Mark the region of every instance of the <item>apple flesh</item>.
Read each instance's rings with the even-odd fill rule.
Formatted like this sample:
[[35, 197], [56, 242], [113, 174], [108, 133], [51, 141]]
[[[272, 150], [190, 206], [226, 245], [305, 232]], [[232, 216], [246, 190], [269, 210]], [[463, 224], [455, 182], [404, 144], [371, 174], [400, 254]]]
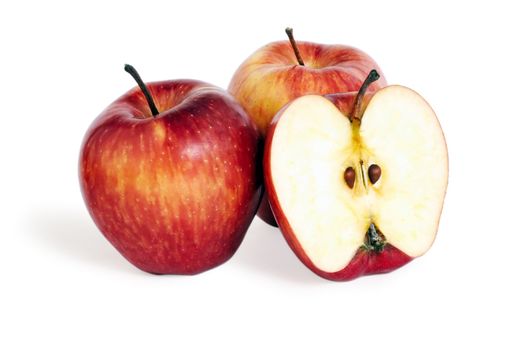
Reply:
[[410, 89], [400, 86], [388, 86], [376, 92], [362, 95], [366, 107], [360, 118], [348, 118], [348, 113], [355, 113], [357, 93], [331, 95], [326, 97], [313, 95], [300, 97], [283, 108], [272, 122], [267, 136], [264, 160], [265, 183], [271, 207], [284, 236], [294, 252], [305, 265], [320, 276], [333, 280], [349, 280], [365, 274], [389, 272], [424, 254], [432, 245], [437, 231], [448, 180], [448, 161], [446, 143], [439, 123], [432, 109], [422, 97]]
[[[296, 42], [293, 38], [291, 29], [287, 27], [287, 33], [291, 41], [282, 41], [271, 43], [259, 49], [244, 61], [232, 77], [228, 90], [239, 102], [256, 124], [261, 134], [266, 135], [268, 126], [275, 115], [285, 104], [298, 97], [309, 94], [318, 94], [322, 95], [332, 93], [357, 91], [371, 70], [375, 69], [381, 74], [381, 78], [370, 88], [370, 92], [386, 86], [386, 81], [380, 71], [376, 62], [368, 55], [357, 48], [341, 45], [326, 45], [308, 42]], [[276, 226], [276, 222], [266, 199], [263, 198], [257, 215], [270, 225]]]
[[262, 183], [258, 168], [258, 155], [260, 151], [260, 137], [255, 127], [242, 108], [227, 92], [203, 82], [188, 80], [176, 80], [147, 84], [160, 113], [154, 117], [142, 92], [138, 89], [131, 90], [113, 103], [96, 119], [87, 132], [81, 149], [79, 167], [81, 189], [88, 209], [98, 228], [123, 256], [141, 270], [157, 274], [195, 274], [219, 265], [229, 259], [238, 248], [253, 218], [260, 199]]

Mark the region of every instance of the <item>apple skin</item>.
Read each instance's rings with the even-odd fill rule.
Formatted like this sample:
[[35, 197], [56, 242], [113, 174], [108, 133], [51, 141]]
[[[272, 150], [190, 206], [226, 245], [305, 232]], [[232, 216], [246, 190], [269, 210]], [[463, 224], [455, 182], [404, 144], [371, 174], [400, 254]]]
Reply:
[[[326, 279], [333, 281], [348, 281], [364, 275], [386, 273], [395, 270], [414, 259], [395, 247], [387, 243], [382, 252], [369, 251], [361, 247], [346, 267], [337, 272], [329, 273], [321, 270], [317, 268], [306, 254], [296, 238], [279, 202], [272, 180], [270, 167], [271, 161], [272, 141], [275, 130], [280, 117], [285, 108], [283, 108], [274, 118], [269, 126], [265, 141], [265, 147], [263, 159], [263, 166], [265, 186], [270, 206], [281, 231], [285, 239], [292, 250], [305, 266], [318, 275]], [[324, 96], [333, 103], [343, 114], [348, 115], [352, 111], [357, 92], [329, 94]], [[375, 92], [367, 92], [364, 96], [362, 102], [363, 111]]]
[[79, 163], [79, 176], [82, 193], [90, 215], [102, 233], [124, 257], [141, 270], [156, 274], [196, 274], [221, 264], [229, 259], [238, 248], [254, 216], [261, 197], [262, 183], [260, 172], [261, 138], [255, 126], [238, 103], [226, 91], [202, 82], [190, 80], [176, 80], [147, 84], [160, 113], [154, 119], [142, 91], [137, 88], [131, 90], [107, 107], [92, 124], [85, 136], [81, 149]]
[[[382, 77], [369, 88], [370, 93], [388, 85], [376, 62], [368, 55], [362, 51], [353, 47], [341, 45], [326, 45], [308, 42], [296, 42], [305, 64], [304, 66], [298, 65], [296, 57], [289, 41], [279, 41], [263, 46], [244, 61], [235, 73], [230, 83], [228, 90], [239, 102], [256, 124], [260, 132], [264, 136], [273, 117], [284, 105], [298, 97], [309, 94], [326, 94], [344, 92], [358, 91], [371, 69], [376, 69]], [[262, 220], [273, 226], [277, 226], [265, 194], [257, 214]]]

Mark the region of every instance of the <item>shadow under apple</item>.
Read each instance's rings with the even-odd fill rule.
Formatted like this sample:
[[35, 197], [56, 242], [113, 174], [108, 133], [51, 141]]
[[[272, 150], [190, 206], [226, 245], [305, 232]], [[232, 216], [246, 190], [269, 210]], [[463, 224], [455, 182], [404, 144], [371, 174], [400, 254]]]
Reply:
[[260, 219], [256, 217], [253, 222], [242, 244], [230, 262], [242, 268], [246, 268], [265, 275], [271, 278], [276, 277], [290, 282], [308, 284], [317, 284], [325, 282], [309, 270], [300, 262], [288, 245], [278, 228], [272, 227], [265, 223]]
[[97, 265], [104, 268], [117, 269], [121, 271], [139, 271], [132, 267], [106, 240], [96, 227], [87, 213], [62, 210], [63, 211], [39, 211], [30, 213], [26, 218], [29, 231], [35, 240], [41, 244], [52, 249], [54, 253], [61, 254], [81, 262]]
[[[108, 269], [148, 275], [127, 262], [103, 236], [99, 231], [87, 213], [77, 212], [70, 210], [62, 210], [46, 211], [42, 210], [30, 213], [26, 218], [26, 223], [28, 231], [37, 242], [51, 249], [54, 253], [63, 255], [80, 262]], [[243, 242], [234, 256], [224, 264], [234, 264], [238, 267], [251, 270], [271, 278], [277, 278], [296, 283], [323, 283], [321, 279], [304, 267], [288, 246], [282, 235], [277, 228], [271, 227], [259, 219], [255, 218]]]

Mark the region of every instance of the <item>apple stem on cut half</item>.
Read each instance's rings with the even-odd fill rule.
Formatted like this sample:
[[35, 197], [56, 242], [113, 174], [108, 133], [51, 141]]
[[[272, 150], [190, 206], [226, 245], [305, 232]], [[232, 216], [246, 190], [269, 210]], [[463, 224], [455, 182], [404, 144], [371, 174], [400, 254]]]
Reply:
[[159, 113], [159, 112], [153, 100], [152, 96], [150, 92], [137, 71], [134, 67], [128, 64], [125, 64], [125, 68], [124, 66], [125, 71], [129, 73], [134, 79], [140, 88], [145, 97], [147, 101], [153, 117], [154, 119]]
[[293, 29], [289, 27], [285, 29], [285, 31], [288, 37], [296, 57], [299, 65], [304, 66], [304, 62], [301, 56], [295, 40], [293, 34]]
[[369, 85], [374, 82], [380, 78], [380, 76], [376, 70], [372, 69], [364, 81], [359, 90], [356, 97], [354, 104], [353, 109], [349, 116], [350, 121], [353, 123], [355, 122], [358, 125], [360, 125], [362, 115], [361, 110], [362, 101]]

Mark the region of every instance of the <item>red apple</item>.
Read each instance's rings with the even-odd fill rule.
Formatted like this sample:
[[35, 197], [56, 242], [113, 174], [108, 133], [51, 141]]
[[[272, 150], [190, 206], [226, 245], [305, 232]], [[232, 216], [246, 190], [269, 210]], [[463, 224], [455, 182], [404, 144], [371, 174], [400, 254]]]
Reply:
[[377, 72], [372, 71], [358, 93], [336, 94], [327, 96], [311, 95], [298, 98], [281, 109], [270, 126], [266, 139], [264, 162], [265, 185], [271, 207], [284, 236], [294, 252], [305, 265], [320, 276], [335, 281], [350, 280], [362, 275], [389, 272], [424, 254], [432, 245], [437, 231], [448, 180], [448, 160], [446, 144], [440, 125], [432, 109], [422, 97], [412, 90], [401, 86], [389, 86], [365, 95], [366, 87], [378, 77]]
[[[306, 42], [295, 42], [291, 28], [286, 29], [290, 41], [282, 41], [271, 43], [259, 49], [244, 61], [235, 73], [230, 83], [228, 90], [241, 104], [255, 123], [262, 135], [266, 134], [268, 125], [280, 108], [290, 101], [300, 96], [311, 94], [324, 94], [357, 91], [363, 82], [370, 70], [375, 69], [380, 72], [378, 65], [369, 55], [353, 47], [341, 45], [328, 45]], [[265, 222], [275, 226], [275, 221], [266, 200], [263, 198], [258, 214]], [[382, 77], [370, 90], [374, 91], [386, 85], [386, 80]]]
[[255, 214], [261, 195], [261, 177], [258, 173], [258, 160], [260, 137], [255, 126], [238, 103], [227, 92], [206, 83], [190, 80], [177, 80], [151, 83], [145, 86], [131, 66], [126, 66], [126, 70], [132, 74], [141, 88], [132, 89], [107, 107], [93, 123], [87, 132], [81, 149], [79, 165], [80, 185], [87, 208], [100, 231], [123, 256], [141, 270], [157, 274], [195, 274], [214, 267], [228, 260], [238, 248]]

